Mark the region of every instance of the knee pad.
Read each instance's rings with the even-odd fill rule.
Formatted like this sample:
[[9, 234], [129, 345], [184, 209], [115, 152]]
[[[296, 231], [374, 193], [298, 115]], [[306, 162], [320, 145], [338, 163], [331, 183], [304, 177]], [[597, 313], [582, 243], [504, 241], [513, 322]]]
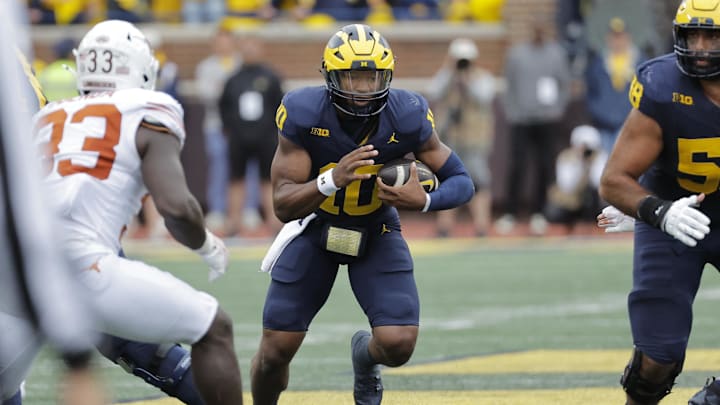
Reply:
[[105, 336], [99, 349], [103, 355], [119, 365], [129, 373], [141, 378], [146, 382], [160, 389], [167, 394], [180, 400], [185, 404], [194, 405], [205, 405], [194, 384], [191, 368], [190, 353], [180, 345], [174, 344], [165, 344], [161, 345], [136, 342], [110, 336]]
[[679, 375], [682, 369], [682, 362], [677, 363], [667, 377], [659, 383], [652, 382], [640, 375], [640, 370], [642, 362], [643, 354], [639, 349], [634, 348], [632, 358], [626, 367], [620, 382], [625, 392], [634, 400], [641, 403], [656, 403], [670, 393], [676, 377]]

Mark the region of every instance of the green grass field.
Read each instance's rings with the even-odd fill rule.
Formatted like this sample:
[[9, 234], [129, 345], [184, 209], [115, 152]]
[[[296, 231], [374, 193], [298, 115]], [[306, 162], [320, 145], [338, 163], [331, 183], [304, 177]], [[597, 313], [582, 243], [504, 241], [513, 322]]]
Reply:
[[[631, 341], [626, 312], [626, 295], [631, 285], [631, 239], [575, 238], [410, 240], [421, 299], [421, 331], [415, 354], [405, 367], [385, 371], [386, 404], [617, 404], [625, 401], [618, 380], [630, 353]], [[363, 312], [357, 307], [345, 276], [339, 276], [332, 296], [313, 324], [303, 345], [291, 366], [290, 387], [279, 404], [352, 404], [352, 371], [349, 354], [349, 338], [358, 329], [367, 327]], [[232, 266], [224, 279], [208, 285], [206, 268], [197, 257], [175, 245], [161, 246], [136, 243], [126, 246], [129, 256], [142, 258], [217, 296], [235, 322], [235, 343], [243, 373], [245, 392], [249, 391], [249, 364], [260, 337], [262, 305], [269, 277], [257, 270], [266, 245], [232, 248]], [[695, 306], [695, 325], [684, 373], [677, 379], [677, 388], [663, 404], [683, 404], [704, 382], [706, 377], [720, 371], [720, 346], [717, 341], [717, 306], [720, 299], [720, 280], [709, 267]], [[161, 397], [158, 392], [104, 359], [97, 359], [110, 393], [118, 403]], [[53, 404], [58, 367], [51, 353], [44, 352], [35, 364], [27, 383], [26, 405]], [[146, 401], [142, 404], [178, 404], [171, 400]]]

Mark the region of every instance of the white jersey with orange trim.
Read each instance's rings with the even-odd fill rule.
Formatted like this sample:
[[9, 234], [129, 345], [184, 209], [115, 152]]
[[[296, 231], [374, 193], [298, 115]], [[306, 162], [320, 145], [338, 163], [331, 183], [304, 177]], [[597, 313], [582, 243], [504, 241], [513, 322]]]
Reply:
[[99, 255], [119, 252], [121, 234], [141, 207], [142, 198], [148, 193], [141, 173], [141, 158], [136, 147], [136, 133], [143, 120], [154, 127], [164, 128], [184, 143], [183, 109], [175, 99], [165, 93], [141, 89], [128, 89], [112, 92], [95, 93], [49, 104], [34, 116], [35, 143], [41, 148], [49, 172], [45, 180], [54, 193], [56, 206], [63, 221], [63, 231], [73, 261], [81, 260], [89, 265]]
[[81, 280], [91, 293], [91, 302], [96, 314], [99, 331], [132, 340], [152, 343], [175, 342], [194, 344], [205, 335], [217, 313], [218, 301], [210, 295], [197, 290], [171, 274], [149, 265], [119, 256], [121, 235], [125, 227], [139, 210], [147, 189], [142, 178], [141, 159], [136, 146], [136, 135], [140, 124], [167, 131], [178, 139], [184, 143], [183, 110], [177, 101], [165, 93], [139, 89], [129, 89], [113, 92], [92, 94], [49, 104], [35, 115], [35, 140], [45, 153], [49, 172], [46, 177], [61, 217], [64, 246]]

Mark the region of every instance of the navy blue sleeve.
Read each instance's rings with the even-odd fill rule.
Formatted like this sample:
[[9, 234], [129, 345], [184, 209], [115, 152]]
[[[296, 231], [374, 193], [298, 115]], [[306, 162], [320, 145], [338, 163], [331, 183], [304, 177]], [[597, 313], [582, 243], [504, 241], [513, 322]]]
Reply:
[[658, 91], [659, 83], [662, 83], [663, 77], [661, 70], [661, 65], [655, 62], [651, 61], [640, 66], [631, 84], [628, 96], [632, 106], [648, 116], [659, 122], [662, 122], [663, 112], [663, 106], [665, 103], [662, 97], [662, 93]]
[[430, 211], [449, 209], [457, 207], [470, 201], [475, 192], [473, 183], [462, 162], [455, 152], [452, 152], [445, 163], [436, 174], [440, 182], [439, 188], [430, 194], [431, 201], [429, 208]]
[[280, 134], [297, 145], [302, 145], [302, 140], [296, 120], [297, 116], [302, 113], [297, 106], [297, 99], [295, 92], [288, 92], [282, 99], [276, 113], [276, 125]]

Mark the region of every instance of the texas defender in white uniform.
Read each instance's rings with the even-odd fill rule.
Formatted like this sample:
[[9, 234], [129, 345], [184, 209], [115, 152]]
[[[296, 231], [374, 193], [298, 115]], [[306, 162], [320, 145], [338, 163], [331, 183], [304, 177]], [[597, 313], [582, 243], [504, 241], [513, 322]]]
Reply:
[[222, 241], [205, 229], [200, 205], [188, 190], [180, 160], [180, 153], [185, 137], [182, 107], [168, 94], [153, 91], [158, 64], [143, 34], [131, 24], [123, 21], [105, 21], [97, 25], [86, 34], [76, 51], [79, 97], [46, 105], [35, 117], [35, 141], [45, 153], [47, 184], [51, 187], [62, 220], [64, 242], [71, 260], [91, 290], [93, 303], [100, 315], [99, 324], [102, 332], [127, 339], [153, 343], [180, 342], [192, 344], [192, 366], [197, 387], [207, 404], [242, 404], [240, 373], [233, 347], [232, 321], [219, 307], [215, 298], [192, 287], [168, 273], [146, 264], [118, 256], [121, 237], [126, 226], [140, 209], [142, 198], [150, 193], [170, 232], [176, 240], [199, 253], [210, 268], [211, 281], [225, 272], [227, 265], [227, 251]]
[[[196, 291], [175, 277], [139, 262], [118, 257], [121, 237], [126, 226], [139, 211], [142, 199], [148, 192], [143, 179], [142, 162], [137, 143], [138, 129], [149, 125], [165, 132], [147, 136], [174, 137], [180, 145], [186, 136], [182, 123], [182, 110], [178, 103], [167, 94], [143, 89], [126, 89], [113, 92], [99, 92], [48, 105], [36, 115], [37, 140], [48, 152], [48, 165], [53, 164], [46, 180], [55, 198], [62, 219], [64, 244], [75, 268], [92, 270], [83, 273], [83, 277], [97, 293], [95, 303], [101, 309], [105, 332], [140, 341], [179, 341], [192, 344], [204, 335], [217, 310], [217, 301], [210, 295]], [[182, 183], [171, 187], [185, 187]]]

